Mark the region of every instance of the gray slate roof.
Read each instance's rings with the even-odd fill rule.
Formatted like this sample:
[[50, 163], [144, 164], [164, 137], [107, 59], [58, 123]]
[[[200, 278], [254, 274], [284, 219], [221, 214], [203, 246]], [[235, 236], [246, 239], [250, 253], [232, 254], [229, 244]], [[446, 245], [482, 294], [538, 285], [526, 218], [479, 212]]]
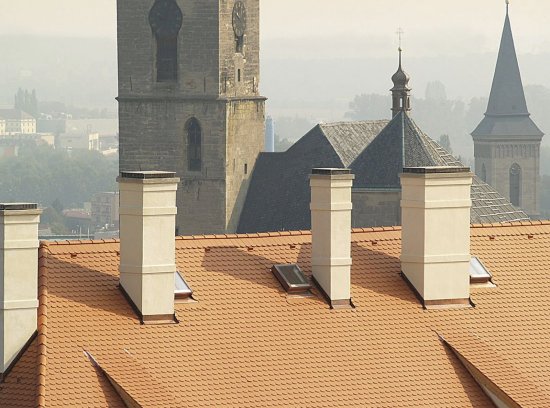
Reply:
[[258, 159], [252, 176], [246, 200], [239, 223], [238, 232], [259, 232], [310, 229], [310, 197], [309, 178], [312, 168], [321, 167], [345, 168], [368, 143], [376, 136], [388, 121], [367, 121], [359, 122], [332, 124], [320, 124], [315, 127], [284, 153], [262, 153]]
[[[262, 153], [256, 163], [237, 232], [244, 233], [310, 229], [310, 197], [309, 176], [313, 167], [349, 167], [356, 176], [353, 188], [400, 188], [399, 177], [403, 167], [403, 135], [405, 135], [405, 165], [410, 166], [462, 165], [438, 144], [423, 133], [407, 114], [401, 113], [390, 121], [346, 122], [318, 125], [284, 153]], [[476, 177], [472, 189], [473, 205], [471, 219], [472, 223], [482, 223], [505, 222], [529, 219], [525, 212], [517, 210], [503, 197]]]
[[509, 15], [507, 13], [505, 21], [490, 97], [485, 117], [471, 135], [477, 139], [497, 137], [532, 137], [541, 138], [543, 134], [530, 117], [527, 106], [512, 33]]
[[324, 135], [331, 144], [345, 167], [348, 167], [357, 157], [390, 122], [387, 120], [380, 120], [376, 121], [339, 122], [336, 123], [320, 124], [319, 126]]

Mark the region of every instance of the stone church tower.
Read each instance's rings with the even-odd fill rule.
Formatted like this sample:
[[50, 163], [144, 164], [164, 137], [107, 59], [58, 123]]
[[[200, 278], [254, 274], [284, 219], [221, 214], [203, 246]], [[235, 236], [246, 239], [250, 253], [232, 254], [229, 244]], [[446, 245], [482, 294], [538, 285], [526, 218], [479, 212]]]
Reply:
[[236, 229], [256, 159], [264, 147], [265, 121], [265, 98], [259, 95], [259, 0], [117, 0], [118, 23], [119, 107], [120, 133], [120, 171], [153, 170], [175, 171], [181, 179], [178, 194], [177, 233], [182, 234], [199, 234], [232, 232]]
[[527, 106], [514, 44], [507, 4], [507, 9], [503, 33], [487, 111], [484, 118], [472, 134], [475, 148], [475, 165], [477, 175], [510, 200], [514, 206], [523, 208], [530, 216], [537, 217], [539, 213], [540, 167], [540, 147], [543, 134], [530, 117]]

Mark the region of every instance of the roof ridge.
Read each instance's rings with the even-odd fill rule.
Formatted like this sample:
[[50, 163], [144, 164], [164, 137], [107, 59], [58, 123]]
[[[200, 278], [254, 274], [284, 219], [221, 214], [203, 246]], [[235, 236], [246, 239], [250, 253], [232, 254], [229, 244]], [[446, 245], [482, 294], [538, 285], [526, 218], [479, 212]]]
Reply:
[[38, 322], [37, 329], [38, 333], [37, 340], [37, 376], [36, 399], [36, 404], [37, 408], [45, 408], [46, 404], [46, 385], [47, 363], [47, 316], [48, 294], [48, 286], [47, 259], [50, 252], [48, 245], [41, 244], [39, 250], [38, 287], [38, 298], [39, 302], [38, 313]]
[[48, 241], [41, 241], [41, 246], [49, 249], [50, 246], [58, 246], [81, 245], [94, 245], [110, 243], [120, 243], [120, 239], [116, 239], [108, 239], [86, 240], [62, 240], [56, 241], [58, 240]]
[[[252, 233], [220, 234], [191, 235], [187, 236], [176, 236], [175, 241], [198, 241], [228, 239], [251, 239], [280, 237], [297, 236], [306, 236], [311, 235], [311, 230], [294, 230], [290, 231], [279, 231]], [[523, 221], [508, 221], [497, 223], [471, 223], [471, 228], [481, 229], [482, 228], [508, 227], [527, 226], [535, 226], [550, 225], [550, 220], [527, 220]], [[75, 240], [53, 241], [42, 241], [40, 247], [49, 251], [49, 246], [65, 246], [88, 245], [100, 245], [108, 243], [120, 243], [120, 239], [101, 239], [99, 240]], [[352, 228], [352, 233], [386, 232], [387, 231], [402, 231], [402, 226], [385, 226], [381, 227], [358, 227]]]
[[362, 124], [383, 123], [388, 123], [391, 121], [387, 119], [377, 119], [375, 120], [356, 120], [344, 121], [328, 122], [324, 123], [322, 122], [318, 124], [320, 127], [335, 126], [341, 125], [344, 124], [349, 125], [358, 124]]
[[[441, 147], [438, 143], [425, 133], [424, 133], [412, 118], [406, 112], [402, 112], [405, 118], [405, 123], [413, 132], [413, 136], [417, 137], [421, 143], [420, 145], [424, 152], [429, 158], [435, 162], [439, 161], [440, 166], [446, 164], [440, 154], [438, 154], [436, 146]], [[448, 154], [442, 147], [441, 148], [444, 152]]]
[[202, 235], [179, 236], [175, 237], [177, 241], [197, 241], [202, 240], [231, 239], [246, 239], [269, 238], [285, 236], [292, 236], [311, 235], [311, 231], [307, 230], [295, 230], [293, 231], [277, 231], [271, 232], [249, 233], [232, 234]]
[[471, 224], [471, 228], [481, 229], [482, 228], [496, 228], [494, 227], [503, 228], [516, 227], [520, 226], [524, 227], [533, 226], [543, 226], [550, 225], [550, 220], [526, 220], [522, 221], [515, 221], [507, 222], [493, 223]]

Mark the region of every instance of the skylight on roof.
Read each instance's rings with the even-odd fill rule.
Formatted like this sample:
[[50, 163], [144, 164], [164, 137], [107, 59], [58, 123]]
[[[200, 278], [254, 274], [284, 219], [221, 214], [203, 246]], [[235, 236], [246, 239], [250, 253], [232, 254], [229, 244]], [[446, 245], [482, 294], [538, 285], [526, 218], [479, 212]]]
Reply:
[[491, 273], [487, 269], [480, 260], [476, 257], [472, 257], [470, 263], [470, 283], [488, 283], [491, 281], [492, 277]]
[[185, 280], [182, 276], [177, 270], [175, 273], [175, 289], [174, 291], [176, 300], [177, 299], [186, 299], [190, 298], [193, 293], [192, 289], [189, 286]]
[[298, 265], [294, 264], [288, 264], [286, 265], [275, 265], [272, 267], [272, 271], [275, 276], [279, 281], [284, 288], [288, 293], [299, 293], [308, 292], [311, 288], [311, 284], [301, 270]]

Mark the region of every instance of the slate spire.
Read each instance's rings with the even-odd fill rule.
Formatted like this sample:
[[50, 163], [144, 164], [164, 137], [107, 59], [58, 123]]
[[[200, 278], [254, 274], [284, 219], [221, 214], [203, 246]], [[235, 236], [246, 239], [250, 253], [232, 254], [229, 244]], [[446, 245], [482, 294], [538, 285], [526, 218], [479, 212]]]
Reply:
[[509, 12], [509, 1], [506, 0], [506, 14], [497, 62], [487, 109], [484, 118], [472, 134], [474, 140], [495, 137], [535, 137], [540, 139], [543, 134], [530, 117], [524, 92], [511, 26]]
[[519, 66], [517, 58], [508, 10], [509, 5], [507, 1], [507, 10], [497, 63], [494, 76], [487, 112], [488, 115], [529, 115], [526, 102]]

